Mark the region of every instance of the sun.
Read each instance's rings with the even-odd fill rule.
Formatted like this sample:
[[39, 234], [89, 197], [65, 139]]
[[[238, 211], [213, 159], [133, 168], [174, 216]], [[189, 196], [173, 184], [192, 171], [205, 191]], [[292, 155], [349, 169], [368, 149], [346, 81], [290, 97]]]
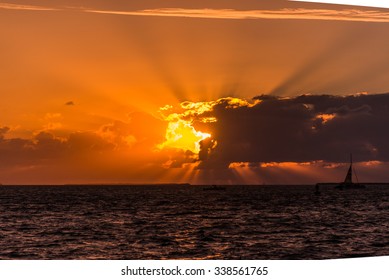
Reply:
[[179, 119], [179, 120], [169, 122], [165, 135], [166, 141], [160, 145], [160, 148], [168, 147], [172, 148], [176, 148], [190, 151], [197, 154], [200, 150], [200, 141], [205, 139], [211, 137], [211, 134], [202, 132], [200, 131], [196, 131], [195, 129], [189, 121]]

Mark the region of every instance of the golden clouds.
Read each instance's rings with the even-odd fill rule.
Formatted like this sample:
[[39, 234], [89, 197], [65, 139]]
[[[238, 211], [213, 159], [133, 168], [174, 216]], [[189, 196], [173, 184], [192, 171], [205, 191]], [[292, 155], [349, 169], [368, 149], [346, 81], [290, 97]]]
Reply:
[[52, 11], [57, 10], [56, 8], [39, 6], [31, 5], [23, 5], [7, 3], [0, 3], [0, 9], [18, 10], [22, 10], [39, 11]]
[[[188, 150], [194, 153], [200, 153], [201, 143], [205, 139], [213, 137], [210, 132], [204, 132], [196, 130], [193, 123], [204, 123], [204, 124], [217, 122], [217, 118], [212, 115], [215, 106], [222, 105], [227, 108], [251, 107], [260, 102], [258, 99], [251, 103], [243, 99], [228, 97], [226, 98], [221, 98], [215, 101], [195, 102], [186, 101], [181, 103], [177, 113], [172, 106], [168, 105], [161, 108], [160, 111], [165, 121], [169, 121], [165, 136], [166, 140], [162, 144], [158, 146], [161, 150], [166, 147]], [[216, 141], [212, 141], [212, 149], [216, 147], [217, 143]]]
[[43, 128], [45, 130], [55, 130], [60, 129], [64, 126], [63, 125], [61, 122], [62, 118], [63, 118], [61, 113], [47, 113], [44, 118], [44, 120], [46, 123]]
[[335, 114], [320, 114], [316, 116], [317, 119], [321, 119], [323, 124], [324, 124], [331, 120], [335, 118]]

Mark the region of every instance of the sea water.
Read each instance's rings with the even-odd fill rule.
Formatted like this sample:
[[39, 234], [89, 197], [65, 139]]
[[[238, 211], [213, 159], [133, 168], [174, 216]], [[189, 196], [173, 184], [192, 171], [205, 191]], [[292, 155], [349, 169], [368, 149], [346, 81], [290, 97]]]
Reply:
[[320, 195], [315, 194], [314, 186], [228, 186], [224, 189], [208, 190], [201, 186], [159, 186], [0, 186], [0, 259], [214, 259], [327, 259], [389, 255], [389, 186], [369, 186], [365, 189], [340, 191], [330, 187], [322, 189]]

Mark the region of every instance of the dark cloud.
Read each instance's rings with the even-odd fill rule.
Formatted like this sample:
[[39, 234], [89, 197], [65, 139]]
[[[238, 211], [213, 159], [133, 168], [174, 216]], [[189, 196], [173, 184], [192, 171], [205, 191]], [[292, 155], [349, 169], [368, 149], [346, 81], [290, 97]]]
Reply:
[[204, 160], [208, 159], [209, 156], [213, 149], [217, 146], [217, 142], [213, 139], [211, 138], [207, 138], [201, 141], [200, 140], [200, 145], [199, 160]]
[[[221, 102], [213, 108], [213, 113], [218, 121], [207, 125], [213, 136], [212, 141], [217, 141], [217, 147], [210, 149], [210, 140], [202, 142], [199, 159], [204, 161], [202, 166], [211, 168], [219, 164], [226, 166], [232, 162], [305, 162], [321, 160], [332, 162], [343, 162], [347, 161], [349, 153], [354, 153], [356, 161], [367, 161], [372, 160], [389, 161], [389, 148], [387, 144], [389, 140], [389, 94], [336, 96], [330, 95], [303, 95], [291, 98], [277, 98], [266, 96], [260, 96], [254, 99], [262, 101], [254, 106], [231, 107]], [[213, 164], [204, 164], [208, 161]]]
[[[170, 155], [162, 165], [165, 168], [171, 169], [172, 168], [182, 168], [187, 164], [191, 164], [196, 162], [197, 161], [196, 154], [188, 150], [185, 151], [180, 149], [166, 149], [165, 151]], [[174, 157], [170, 156], [174, 154]]]
[[8, 127], [0, 127], [0, 140], [4, 138], [4, 135], [11, 129]]
[[73, 106], [76, 104], [72, 101], [69, 101], [64, 104], [67, 106]]
[[69, 137], [65, 139], [57, 138], [53, 134], [46, 132], [40, 132], [31, 139], [14, 138], [6, 139], [0, 137], [0, 165], [5, 166], [22, 166], [46, 164], [49, 162], [56, 162], [76, 156], [82, 155], [86, 156], [89, 154], [103, 151], [108, 149], [112, 149], [112, 144], [108, 142], [97, 134], [90, 132], [75, 132], [69, 135]]
[[186, 163], [193, 163], [197, 156], [183, 151], [181, 153], [171, 152], [178, 155], [177, 159], [170, 156], [169, 151], [159, 152], [156, 146], [163, 142], [167, 123], [148, 114], [140, 112], [129, 113], [127, 121], [112, 120], [95, 131], [74, 131], [60, 137], [51, 131], [47, 130], [37, 132], [30, 138], [23, 138], [17, 137], [12, 134], [6, 135], [11, 128], [5, 127], [0, 127], [0, 178], [2, 182], [42, 183], [79, 182], [114, 182], [118, 181], [129, 182], [148, 182], [152, 179], [157, 180], [159, 176], [169, 168], [180, 168]]
[[0, 162], [4, 165], [9, 165], [40, 164], [44, 161], [50, 160], [57, 161], [67, 160], [73, 157], [82, 157], [86, 158], [94, 154], [101, 154], [107, 152], [113, 153], [119, 150], [125, 151], [131, 148], [135, 149], [137, 153], [147, 150], [149, 151], [164, 140], [164, 134], [166, 130], [166, 123], [148, 114], [139, 112], [130, 113], [128, 122], [113, 120], [110, 124], [102, 125], [99, 131], [79, 131], [70, 133], [68, 136], [60, 138], [47, 131], [40, 131], [31, 139], [4, 137], [11, 128], [5, 127], [0, 127]]

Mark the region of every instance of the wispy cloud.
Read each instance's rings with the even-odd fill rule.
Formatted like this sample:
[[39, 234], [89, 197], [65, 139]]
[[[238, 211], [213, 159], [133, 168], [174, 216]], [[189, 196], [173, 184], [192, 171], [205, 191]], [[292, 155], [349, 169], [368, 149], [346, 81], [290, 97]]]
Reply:
[[375, 10], [343, 9], [307, 9], [303, 8], [293, 9], [267, 10], [246, 10], [224, 9], [207, 9], [163, 8], [129, 11], [111, 10], [104, 10], [67, 7], [56, 8], [47, 6], [42, 6], [24, 5], [5, 3], [0, 2], [0, 9], [17, 10], [46, 11], [65, 10], [100, 14], [104, 14], [128, 16], [147, 16], [170, 17], [192, 18], [209, 19], [222, 19], [245, 20], [267, 19], [302, 20], [354, 21], [357, 22], [389, 22], [389, 12]]
[[40, 11], [51, 11], [58, 10], [58, 9], [50, 7], [36, 6], [28, 5], [24, 5], [5, 3], [0, 3], [0, 9], [17, 10], [21, 10]]
[[72, 101], [69, 101], [64, 104], [67, 106], [73, 106], [76, 104]]
[[105, 14], [137, 16], [149, 16], [172, 17], [200, 18], [209, 19], [233, 19], [237, 20], [250, 19], [272, 19], [317, 20], [359, 21], [364, 22], [389, 22], [389, 12], [373, 11], [366, 11], [354, 9], [341, 10], [323, 9], [292, 9], [270, 10], [245, 10], [223, 9], [193, 9], [171, 8], [163, 8], [161, 9], [152, 9], [133, 11], [121, 11], [99, 10], [85, 10], [85, 12]]

